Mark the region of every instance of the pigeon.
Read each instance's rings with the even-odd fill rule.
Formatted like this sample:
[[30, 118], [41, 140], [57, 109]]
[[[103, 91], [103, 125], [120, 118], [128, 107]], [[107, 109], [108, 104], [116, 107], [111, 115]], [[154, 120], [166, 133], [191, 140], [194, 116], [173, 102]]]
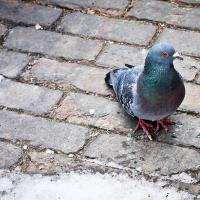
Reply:
[[166, 118], [176, 111], [176, 110], [182, 102], [185, 96], [185, 89], [182, 77], [175, 69], [173, 63], [174, 59], [178, 59], [183, 60], [183, 59], [178, 52], [176, 52], [172, 45], [165, 43], [158, 43], [151, 47], [146, 57], [144, 65], [138, 65], [134, 66], [127, 63], [124, 68], [115, 69], [107, 73], [105, 77], [105, 81], [108, 86], [112, 87], [115, 93], [118, 100], [124, 109], [129, 115], [133, 117], [137, 117], [139, 120], [136, 126], [135, 131], [141, 128], [151, 141], [152, 138], [149, 132], [153, 127], [152, 123], [148, 121], [156, 122], [156, 133], [163, 127], [167, 133], [168, 129], [168, 125], [172, 124], [172, 122]]

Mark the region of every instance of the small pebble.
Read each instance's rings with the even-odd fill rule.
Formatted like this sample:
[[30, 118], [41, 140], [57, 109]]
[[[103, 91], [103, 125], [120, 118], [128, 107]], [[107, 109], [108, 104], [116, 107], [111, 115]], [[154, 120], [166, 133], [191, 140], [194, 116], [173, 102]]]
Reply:
[[47, 149], [46, 152], [48, 154], [54, 154], [54, 151], [50, 150], [51, 149]]
[[26, 145], [24, 145], [23, 148], [25, 150], [27, 150], [28, 146]]
[[75, 156], [73, 154], [69, 154], [68, 157], [71, 158]]
[[42, 26], [40, 24], [36, 24], [35, 27], [36, 30], [43, 30]]
[[90, 115], [92, 115], [96, 112], [95, 111], [94, 109], [90, 109], [89, 111]]

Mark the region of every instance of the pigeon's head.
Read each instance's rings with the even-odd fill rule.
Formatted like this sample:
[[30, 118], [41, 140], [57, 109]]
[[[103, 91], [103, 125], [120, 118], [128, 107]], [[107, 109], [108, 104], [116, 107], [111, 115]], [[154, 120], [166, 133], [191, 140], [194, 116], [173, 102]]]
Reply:
[[171, 45], [167, 43], [159, 43], [150, 48], [150, 49], [146, 58], [145, 64], [146, 66], [159, 67], [166, 67], [164, 68], [170, 67], [172, 66], [173, 60], [177, 58], [182, 60], [183, 59], [175, 50], [172, 45]]

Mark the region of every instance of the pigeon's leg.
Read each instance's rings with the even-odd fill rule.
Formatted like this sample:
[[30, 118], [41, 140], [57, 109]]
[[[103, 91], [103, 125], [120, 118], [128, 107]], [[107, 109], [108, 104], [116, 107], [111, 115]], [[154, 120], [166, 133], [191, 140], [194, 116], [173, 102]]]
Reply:
[[165, 132], [168, 132], [168, 127], [167, 126], [174, 124], [173, 122], [168, 119], [160, 119], [162, 120], [157, 120], [156, 132], [157, 132], [162, 128], [164, 128]]
[[152, 139], [152, 138], [148, 130], [153, 128], [152, 124], [150, 124], [141, 119], [140, 118], [135, 129], [136, 132], [139, 128], [142, 128], [144, 132], [151, 141]]

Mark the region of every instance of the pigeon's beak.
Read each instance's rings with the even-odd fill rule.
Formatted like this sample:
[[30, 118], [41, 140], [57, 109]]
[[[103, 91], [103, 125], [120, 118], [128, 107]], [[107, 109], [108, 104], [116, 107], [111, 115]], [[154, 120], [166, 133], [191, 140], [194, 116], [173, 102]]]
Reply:
[[176, 59], [183, 60], [183, 57], [177, 52], [176, 51], [173, 55], [173, 58]]

